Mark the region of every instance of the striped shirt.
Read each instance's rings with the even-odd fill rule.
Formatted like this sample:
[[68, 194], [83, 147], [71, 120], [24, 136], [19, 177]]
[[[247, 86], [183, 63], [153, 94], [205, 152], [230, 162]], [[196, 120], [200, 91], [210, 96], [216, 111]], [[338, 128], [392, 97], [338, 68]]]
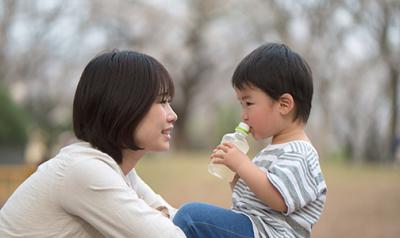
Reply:
[[232, 209], [245, 214], [250, 218], [253, 224], [255, 237], [265, 238], [266, 237], [310, 237], [312, 227], [319, 219], [323, 210], [325, 202], [327, 189], [322, 173], [319, 162], [319, 157], [316, 151], [312, 145], [305, 141], [294, 141], [282, 144], [269, 145], [258, 153], [253, 160], [253, 163], [257, 165], [261, 170], [265, 172], [266, 176], [279, 192], [282, 196], [288, 209], [285, 213], [275, 211], [259, 200], [242, 179], [239, 179], [233, 190], [232, 201]]

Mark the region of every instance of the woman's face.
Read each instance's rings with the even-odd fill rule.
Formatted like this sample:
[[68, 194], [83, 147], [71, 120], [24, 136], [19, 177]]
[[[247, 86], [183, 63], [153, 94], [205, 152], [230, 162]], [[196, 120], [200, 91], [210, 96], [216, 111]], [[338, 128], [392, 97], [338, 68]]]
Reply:
[[168, 101], [162, 101], [164, 97], [159, 96], [153, 104], [148, 112], [138, 125], [134, 133], [134, 140], [136, 143], [136, 145], [142, 148], [146, 151], [165, 151], [170, 148], [171, 132], [173, 128], [173, 123], [177, 120], [177, 116], [171, 107]]

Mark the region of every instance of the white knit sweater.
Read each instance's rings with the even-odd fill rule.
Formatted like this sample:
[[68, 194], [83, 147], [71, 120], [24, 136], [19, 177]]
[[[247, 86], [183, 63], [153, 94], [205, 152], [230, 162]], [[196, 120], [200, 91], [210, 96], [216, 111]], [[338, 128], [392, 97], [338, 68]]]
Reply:
[[140, 178], [133, 169], [126, 177], [116, 162], [106, 154], [91, 147], [86, 141], [73, 144], [62, 149], [57, 156], [39, 166], [38, 170], [27, 179], [13, 194], [0, 211], [0, 237], [124, 237], [147, 238], [176, 238], [185, 237], [183, 232], [159, 212], [154, 208], [166, 205], [173, 217], [175, 210], [158, 195], [146, 184]]

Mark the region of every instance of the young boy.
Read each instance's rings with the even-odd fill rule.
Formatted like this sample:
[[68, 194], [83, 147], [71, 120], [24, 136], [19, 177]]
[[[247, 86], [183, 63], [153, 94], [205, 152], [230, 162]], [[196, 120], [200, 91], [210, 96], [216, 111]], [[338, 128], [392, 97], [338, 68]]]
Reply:
[[[265, 44], [256, 49], [243, 59], [236, 69], [232, 79], [232, 83], [243, 110], [242, 119], [250, 126], [250, 132], [256, 140], [272, 137], [272, 142], [257, 154], [252, 161], [232, 144], [228, 142], [218, 146], [210, 156], [216, 159], [215, 163], [223, 164], [238, 174], [233, 182], [232, 209], [226, 209], [203, 203], [189, 203], [183, 206], [175, 216], [174, 221], [185, 233], [187, 237], [207, 238], [220, 237], [310, 237], [312, 226], [319, 220], [324, 206], [327, 188], [320, 168], [318, 155], [306, 134], [304, 129], [310, 113], [313, 91], [312, 73], [305, 60], [298, 54], [282, 44]], [[224, 154], [214, 152], [218, 150], [224, 150]]]

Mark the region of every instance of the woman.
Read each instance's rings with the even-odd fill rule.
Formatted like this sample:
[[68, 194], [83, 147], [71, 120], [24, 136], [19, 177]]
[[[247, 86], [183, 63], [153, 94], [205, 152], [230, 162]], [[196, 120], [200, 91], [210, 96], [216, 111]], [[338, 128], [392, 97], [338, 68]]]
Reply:
[[0, 237], [141, 237], [145, 238], [170, 237], [185, 237], [182, 231], [171, 222], [175, 210], [140, 179], [134, 168], [141, 157], [148, 151], [167, 151], [170, 146], [170, 134], [177, 117], [169, 104], [174, 94], [174, 85], [166, 69], [155, 59], [147, 55], [130, 51], [112, 51], [98, 56], [91, 60], [82, 73], [76, 92], [73, 105], [73, 121], [74, 133], [80, 141], [64, 148], [52, 159], [44, 163], [13, 193], [0, 212]]

